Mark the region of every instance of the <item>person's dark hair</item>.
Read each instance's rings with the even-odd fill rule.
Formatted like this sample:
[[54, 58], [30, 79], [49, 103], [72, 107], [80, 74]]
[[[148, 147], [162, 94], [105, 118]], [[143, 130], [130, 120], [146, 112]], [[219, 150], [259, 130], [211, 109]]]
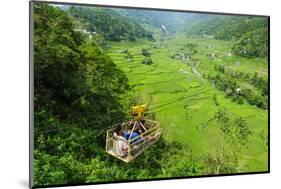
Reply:
[[128, 125], [128, 129], [132, 130], [134, 125], [134, 121], [130, 121]]
[[[140, 123], [141, 123], [141, 121], [137, 123], [136, 127], [136, 131], [134, 132], [138, 132], [136, 133], [141, 134], [145, 132], [144, 128], [142, 127]], [[143, 122], [142, 124], [144, 125]]]
[[115, 127], [115, 132], [118, 134], [121, 130], [122, 129], [121, 124], [117, 124]]

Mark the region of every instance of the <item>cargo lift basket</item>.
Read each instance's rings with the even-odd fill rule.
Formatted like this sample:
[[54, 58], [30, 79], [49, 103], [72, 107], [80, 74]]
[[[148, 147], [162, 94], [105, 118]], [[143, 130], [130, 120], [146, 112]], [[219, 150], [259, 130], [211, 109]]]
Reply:
[[[137, 140], [137, 141], [136, 140], [137, 137], [126, 140], [124, 141], [126, 142], [128, 147], [124, 155], [122, 156], [117, 155], [116, 150], [116, 136], [114, 136], [115, 128], [110, 129], [107, 131], [106, 142], [106, 152], [115, 157], [127, 163], [134, 159], [150, 146], [152, 145], [159, 140], [160, 137], [162, 132], [162, 128], [161, 128], [159, 123], [155, 121], [146, 119], [144, 119], [145, 123], [144, 126], [146, 129], [140, 136], [141, 139]], [[123, 130], [127, 130], [127, 128], [130, 122], [126, 122], [121, 124], [122, 131]], [[133, 142], [131, 141], [135, 141], [137, 142]]]

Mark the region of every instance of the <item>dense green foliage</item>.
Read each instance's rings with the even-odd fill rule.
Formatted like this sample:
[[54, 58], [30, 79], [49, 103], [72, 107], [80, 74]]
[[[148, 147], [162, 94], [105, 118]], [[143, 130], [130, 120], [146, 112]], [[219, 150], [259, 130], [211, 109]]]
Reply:
[[67, 14], [55, 8], [50, 8], [47, 6], [36, 6], [35, 11], [35, 37], [34, 41], [35, 45], [35, 96], [35, 112], [42, 113], [37, 118], [46, 114], [54, 115], [57, 119], [70, 121], [84, 125], [90, 122], [98, 122], [97, 118], [105, 115], [117, 117], [122, 115], [115, 110], [120, 108], [117, 96], [128, 88], [127, 79], [123, 72], [117, 69], [115, 65], [109, 57], [105, 56], [100, 47], [93, 41], [85, 41], [82, 35], [74, 31], [73, 25]]
[[209, 119], [206, 123], [204, 123], [198, 127], [199, 130], [207, 132], [213, 136], [209, 139], [212, 145], [216, 145], [216, 150], [212, 151], [210, 150], [205, 157], [204, 162], [206, 169], [206, 174], [212, 174], [229, 173], [236, 172], [238, 154], [239, 154], [243, 146], [248, 142], [249, 136], [251, 133], [247, 125], [246, 121], [242, 118], [237, 118], [233, 120], [227, 111], [223, 110], [219, 110], [218, 112], [215, 112], [214, 116]]
[[153, 64], [153, 62], [151, 58], [150, 57], [146, 57], [142, 62], [144, 64], [149, 65]]
[[205, 21], [198, 24], [191, 28], [193, 29], [188, 31], [191, 34], [201, 35], [200, 34], [214, 35], [215, 38], [225, 40], [238, 39], [244, 35], [246, 33], [262, 28], [266, 28], [267, 26], [267, 22], [266, 18], [251, 17], [239, 16], [210, 16], [210, 18]]
[[[240, 72], [234, 71], [228, 71], [225, 67], [224, 65], [216, 65], [214, 69], [220, 73], [214, 76], [209, 75], [207, 76], [210, 81], [220, 90], [224, 91], [227, 98], [229, 97], [234, 101], [235, 101], [239, 104], [243, 104], [243, 100], [245, 99], [250, 105], [255, 105], [260, 108], [263, 109], [267, 109], [268, 107], [268, 82], [266, 78], [262, 77], [259, 77], [256, 72], [251, 76], [241, 71]], [[257, 88], [256, 92], [255, 92], [251, 89], [245, 87], [239, 86], [239, 81], [242, 81], [241, 80], [250, 84]]]
[[263, 57], [267, 56], [268, 52], [268, 46], [267, 48], [268, 40], [268, 35], [267, 26], [268, 28], [267, 18], [257, 17], [221, 16], [213, 16], [208, 19], [194, 26], [188, 30], [187, 34], [206, 35], [210, 35], [217, 39], [224, 40], [234, 40], [238, 41], [233, 47], [234, 54], [251, 58], [252, 57]]
[[142, 48], [141, 50], [141, 54], [146, 57], [150, 57], [151, 55], [151, 50], [150, 49]]
[[[74, 26], [68, 15], [59, 9], [43, 5], [36, 5], [34, 17], [34, 54], [34, 66], [35, 70], [34, 83], [35, 89], [34, 93], [35, 129], [35, 149], [37, 150], [34, 157], [43, 158], [54, 157], [78, 159], [89, 158], [96, 155], [93, 150], [98, 147], [102, 148], [104, 144], [104, 140], [100, 138], [105, 132], [103, 128], [124, 117], [121, 106], [118, 100], [119, 95], [128, 89], [127, 79], [123, 72], [116, 68], [112, 60], [103, 53], [101, 48], [93, 41], [86, 41], [80, 33], [74, 31]], [[35, 177], [36, 183], [45, 183], [39, 178], [42, 167], [38, 166], [43, 162], [39, 161], [35, 161], [35, 168], [39, 171]], [[60, 174], [60, 172], [49, 172], [49, 169], [45, 174]], [[49, 159], [48, 161], [56, 162], [56, 160]], [[67, 177], [68, 181], [73, 179]], [[64, 181], [59, 179], [59, 183]]]
[[68, 12], [76, 19], [80, 21], [85, 29], [91, 32], [96, 32], [102, 34], [105, 39], [114, 41], [127, 40], [136, 40], [136, 38], [146, 38], [153, 39], [152, 35], [148, 32], [141, 26], [135, 22], [134, 22], [119, 14], [115, 11], [111, 9], [95, 8], [87, 8], [71, 6]]
[[233, 49], [234, 54], [251, 58], [254, 57], [267, 57], [268, 55], [268, 32], [266, 28], [262, 28], [247, 33], [240, 38], [238, 42], [234, 45], [232, 51]]

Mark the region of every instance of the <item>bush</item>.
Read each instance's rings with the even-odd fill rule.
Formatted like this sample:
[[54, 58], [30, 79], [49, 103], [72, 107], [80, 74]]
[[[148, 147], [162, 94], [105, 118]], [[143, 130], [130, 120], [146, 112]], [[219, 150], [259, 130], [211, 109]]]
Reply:
[[141, 50], [141, 54], [146, 57], [150, 57], [151, 56], [151, 52], [150, 49], [142, 48]]
[[153, 62], [151, 58], [145, 58], [142, 62], [142, 64], [150, 65], [154, 63]]
[[215, 65], [215, 70], [220, 72], [223, 73], [225, 72], [225, 68], [224, 65]]
[[229, 88], [228, 89], [227, 88], [225, 92], [227, 96], [232, 96], [233, 92], [233, 90]]
[[237, 103], [239, 104], [243, 104], [244, 102], [244, 101], [243, 97], [239, 95], [237, 98]]

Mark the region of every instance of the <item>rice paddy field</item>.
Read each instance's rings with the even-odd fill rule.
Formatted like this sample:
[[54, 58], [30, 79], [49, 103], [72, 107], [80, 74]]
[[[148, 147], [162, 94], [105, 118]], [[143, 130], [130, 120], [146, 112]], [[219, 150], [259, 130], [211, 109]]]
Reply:
[[[174, 35], [155, 42], [146, 40], [111, 42], [107, 53], [117, 65], [127, 76], [132, 90], [122, 97], [123, 104], [128, 104], [133, 99], [139, 103], [145, 103], [149, 105], [149, 113], [153, 114], [158, 122], [160, 122], [163, 128], [163, 137], [169, 141], [177, 141], [183, 144], [190, 146], [194, 155], [199, 156], [207, 152], [212, 148], [217, 148], [210, 143], [211, 134], [200, 131], [196, 128], [213, 116], [215, 112], [224, 107], [234, 117], [241, 117], [245, 119], [251, 132], [249, 141], [238, 157], [238, 168], [239, 172], [257, 172], [267, 170], [268, 154], [267, 140], [268, 116], [268, 111], [249, 104], [246, 101], [240, 105], [225, 96], [224, 92], [219, 90], [208, 80], [204, 79], [203, 75], [216, 73], [215, 65], [224, 64], [227, 70], [242, 71], [249, 74], [257, 73], [260, 76], [267, 77], [268, 70], [266, 58], [249, 59], [231, 55], [231, 42], [217, 40], [208, 38], [198, 37], [188, 37], [184, 35]], [[175, 52], [184, 51], [186, 43], [194, 43], [198, 45], [198, 51], [194, 56], [192, 60], [188, 59], [174, 59], [170, 56]], [[150, 48], [153, 64], [147, 65], [141, 63], [144, 57], [141, 53], [141, 48]], [[133, 59], [128, 59], [122, 50], [128, 50]], [[248, 85], [249, 88], [256, 88], [242, 81], [236, 80], [242, 86]], [[213, 97], [215, 94], [218, 104], [215, 103]]]

